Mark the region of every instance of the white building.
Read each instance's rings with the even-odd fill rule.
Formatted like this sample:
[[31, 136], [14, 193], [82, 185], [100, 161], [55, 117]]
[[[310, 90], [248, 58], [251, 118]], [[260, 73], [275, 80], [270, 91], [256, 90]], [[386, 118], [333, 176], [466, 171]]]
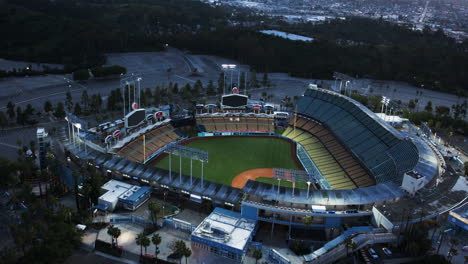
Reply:
[[416, 192], [424, 187], [426, 182], [425, 177], [414, 171], [410, 171], [406, 173], [405, 172], [403, 179], [402, 185], [401, 188], [406, 191], [412, 196], [414, 196]]
[[98, 203], [99, 209], [107, 211], [113, 211], [116, 207], [121, 206], [127, 209], [132, 211], [136, 209], [149, 199], [151, 192], [151, 187], [142, 187], [125, 183], [120, 181], [115, 180], [111, 180], [104, 184], [101, 188], [106, 192], [98, 198]]

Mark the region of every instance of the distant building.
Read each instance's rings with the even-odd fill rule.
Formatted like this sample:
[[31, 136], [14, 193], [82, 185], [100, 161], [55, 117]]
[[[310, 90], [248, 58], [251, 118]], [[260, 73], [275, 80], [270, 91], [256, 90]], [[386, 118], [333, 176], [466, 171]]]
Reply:
[[192, 245], [206, 250], [214, 254], [228, 258], [236, 261], [241, 262], [246, 253], [249, 244], [256, 231], [257, 226], [256, 221], [248, 219], [242, 217], [240, 213], [220, 208], [216, 208], [192, 233], [191, 237]]
[[122, 207], [128, 210], [134, 211], [150, 198], [151, 192], [151, 187], [142, 187], [130, 184], [115, 180], [110, 180], [105, 184], [101, 188], [106, 192], [98, 198], [98, 204], [97, 208], [104, 211], [114, 211], [118, 207]]
[[37, 135], [38, 151], [39, 156], [38, 154], [39, 165], [40, 169], [45, 169], [47, 165], [46, 162], [47, 154], [47, 150], [49, 146], [49, 143], [47, 139], [48, 134], [45, 130], [45, 128], [37, 128], [36, 137]]

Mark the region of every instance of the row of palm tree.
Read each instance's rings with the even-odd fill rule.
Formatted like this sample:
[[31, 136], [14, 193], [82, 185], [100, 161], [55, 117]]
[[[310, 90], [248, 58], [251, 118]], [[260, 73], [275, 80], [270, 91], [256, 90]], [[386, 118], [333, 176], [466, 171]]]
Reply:
[[182, 257], [185, 257], [185, 260], [186, 264], [187, 264], [188, 260], [192, 253], [191, 249], [188, 247], [187, 246], [184, 241], [181, 240], [175, 241], [171, 247], [176, 255], [180, 257], [179, 260], [181, 263]]
[[[139, 245], [141, 250], [140, 255], [143, 255], [143, 247], [145, 250], [145, 255], [147, 252], [147, 246], [148, 248], [152, 242], [155, 246], [155, 253], [156, 257], [159, 253], [159, 249], [158, 246], [161, 242], [162, 241], [161, 236], [157, 233], [153, 234], [152, 238], [151, 239], [146, 236], [144, 232], [140, 232], [135, 239], [136, 240], [136, 244]], [[110, 225], [107, 230], [107, 235], [108, 233], [111, 237], [112, 241], [112, 247], [118, 247], [118, 238], [119, 238], [121, 234], [121, 230], [117, 227], [113, 225]]]
[[141, 233], [139, 233], [135, 239], [136, 240], [136, 244], [140, 246], [140, 255], [143, 255], [143, 247], [145, 250], [145, 254], [147, 254], [147, 246], [148, 248], [152, 242], [155, 246], [155, 257], [156, 255], [156, 258], [159, 253], [159, 249], [158, 245], [160, 244], [162, 240], [160, 235], [157, 233], [153, 234], [153, 235], [150, 240], [143, 232]]

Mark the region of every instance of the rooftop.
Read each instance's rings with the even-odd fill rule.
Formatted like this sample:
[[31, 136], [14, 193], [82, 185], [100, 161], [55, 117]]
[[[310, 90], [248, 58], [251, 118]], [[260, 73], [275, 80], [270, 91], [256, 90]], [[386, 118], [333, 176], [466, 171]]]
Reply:
[[458, 216], [457, 218], [461, 219], [459, 220], [464, 219], [465, 224], [466, 223], [468, 223], [468, 202], [466, 203], [460, 207], [450, 212], [451, 215]]
[[216, 208], [192, 233], [193, 236], [212, 241], [240, 250], [244, 250], [253, 234], [257, 222], [241, 217], [240, 213], [238, 213], [220, 208]]
[[107, 192], [105, 193], [99, 197], [101, 200], [110, 201], [117, 201], [120, 196], [132, 190], [133, 186], [134, 187], [138, 188], [136, 190], [132, 191], [132, 193], [140, 188], [140, 187], [129, 184], [115, 180], [110, 180], [102, 186], [103, 187], [101, 188]]

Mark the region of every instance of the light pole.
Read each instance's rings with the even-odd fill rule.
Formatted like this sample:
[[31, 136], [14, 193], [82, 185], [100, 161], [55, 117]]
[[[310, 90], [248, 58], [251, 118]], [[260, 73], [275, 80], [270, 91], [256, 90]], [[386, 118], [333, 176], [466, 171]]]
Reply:
[[382, 106], [381, 113], [383, 113], [385, 102], [386, 104], [386, 99], [388, 99], [384, 96], [382, 96], [382, 101], [381, 99]]
[[122, 81], [123, 73], [121, 73], [120, 76], [120, 84], [121, 82], [120, 87], [122, 88], [122, 92], [123, 106], [124, 118], [126, 114], [125, 103], [125, 89], [124, 87], [126, 86], [122, 86]]
[[131, 112], [131, 101], [130, 103], [131, 99], [131, 93], [130, 89], [131, 90], [130, 84], [127, 80], [126, 85], [128, 88], [128, 102], [129, 112]]
[[221, 65], [224, 70], [227, 69], [231, 70], [230, 71], [230, 89], [232, 89], [232, 85], [233, 71], [236, 67], [236, 65], [234, 64], [223, 64]]
[[349, 94], [348, 93], [347, 91], [348, 83], [350, 83], [349, 79], [347, 82], [346, 80], [345, 87], [345, 95]]
[[141, 106], [141, 90], [140, 81], [143, 79], [140, 77], [137, 78], [138, 86], [138, 105], [140, 109]]
[[180, 167], [179, 174], [179, 182], [181, 185], [182, 181], [182, 154], [181, 156], [179, 152], [179, 163], [180, 161], [179, 166], [180, 166], [179, 169]]
[[81, 150], [81, 148], [79, 140], [79, 131], [81, 127], [81, 124], [80, 123], [77, 123], [73, 125], [76, 126], [77, 130], [78, 138], [77, 142], [78, 140], [78, 149]]
[[172, 165], [171, 158], [172, 154], [173, 153], [169, 152], [169, 175], [171, 182], [172, 180]]
[[73, 143], [73, 147], [75, 147], [75, 132], [74, 125], [72, 122], [72, 135]]
[[223, 79], [224, 85], [223, 90], [223, 94], [225, 94], [226, 90], [226, 69], [228, 69], [228, 64], [222, 64], [221, 67], [222, 65], [223, 73]]
[[203, 175], [204, 177], [203, 172], [204, 163], [202, 160], [201, 169], [201, 187], [203, 187]]

